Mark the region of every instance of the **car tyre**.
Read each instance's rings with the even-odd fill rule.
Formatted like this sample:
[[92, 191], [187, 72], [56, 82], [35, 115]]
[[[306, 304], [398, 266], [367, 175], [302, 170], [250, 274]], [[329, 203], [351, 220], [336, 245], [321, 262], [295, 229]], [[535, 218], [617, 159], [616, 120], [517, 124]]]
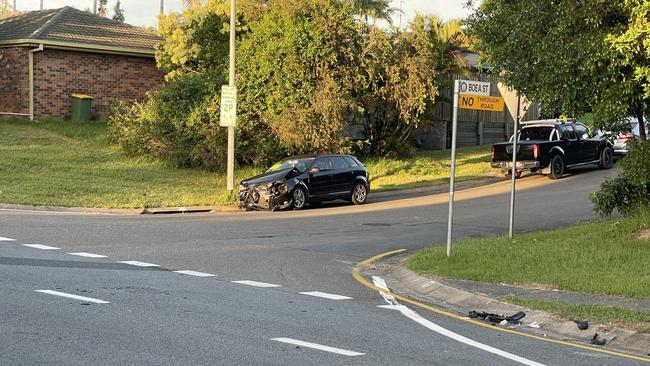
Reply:
[[305, 208], [307, 204], [307, 191], [302, 186], [298, 186], [293, 190], [292, 195], [293, 207], [297, 210], [301, 210]]
[[556, 155], [551, 159], [550, 168], [550, 174], [547, 176], [551, 179], [559, 179], [564, 175], [565, 171], [565, 163], [564, 158], [560, 155]]
[[[515, 179], [517, 179], [521, 178], [523, 171], [516, 171]], [[509, 171], [505, 173], [505, 177], [508, 179], [511, 179], [512, 177], [511, 171]]]
[[602, 150], [600, 159], [599, 166], [602, 169], [610, 169], [612, 165], [613, 157], [613, 153], [611, 148], [607, 146]]
[[351, 197], [350, 201], [354, 204], [356, 205], [360, 205], [365, 203], [367, 199], [368, 195], [368, 190], [367, 186], [363, 183], [361, 182], [356, 182], [352, 190]]

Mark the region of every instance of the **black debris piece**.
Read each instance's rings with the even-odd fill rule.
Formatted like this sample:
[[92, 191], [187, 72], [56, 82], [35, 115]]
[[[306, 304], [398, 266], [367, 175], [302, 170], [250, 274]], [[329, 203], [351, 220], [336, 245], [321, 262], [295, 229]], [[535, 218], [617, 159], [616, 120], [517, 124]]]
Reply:
[[589, 328], [589, 326], [588, 321], [581, 321], [577, 320], [573, 322], [575, 322], [579, 330], [585, 330]]
[[492, 323], [500, 323], [505, 320], [509, 323], [514, 324], [520, 324], [520, 320], [524, 318], [526, 315], [522, 310], [510, 316], [500, 315], [491, 313], [483, 312], [470, 311], [469, 317], [473, 319], [480, 319], [485, 320]]
[[602, 346], [606, 344], [606, 340], [599, 337], [598, 333], [595, 333], [595, 334], [590, 343], [594, 345]]

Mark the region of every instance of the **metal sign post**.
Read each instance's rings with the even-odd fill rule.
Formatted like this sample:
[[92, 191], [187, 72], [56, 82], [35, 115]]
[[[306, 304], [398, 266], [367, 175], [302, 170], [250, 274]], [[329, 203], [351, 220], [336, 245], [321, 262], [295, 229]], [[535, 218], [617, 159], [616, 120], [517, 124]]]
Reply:
[[451, 257], [452, 245], [453, 219], [454, 197], [455, 175], [456, 155], [457, 133], [457, 122], [459, 98], [459, 87], [460, 81], [456, 79], [454, 86], [453, 110], [452, 129], [451, 163], [450, 181], [448, 222], [447, 237], [447, 256]]
[[[236, 38], [236, 0], [231, 0], [230, 25], [230, 48], [229, 71], [229, 86], [235, 87], [235, 58], [236, 52], [235, 48]], [[234, 124], [228, 127], [227, 167], [227, 187], [228, 191], [233, 191], [235, 184], [234, 168], [235, 154], [235, 127]]]
[[509, 238], [513, 239], [514, 223], [515, 197], [516, 185], [517, 172], [516, 167], [517, 159], [518, 127], [520, 120], [521, 98], [518, 93], [517, 98], [516, 115], [514, 119], [513, 147], [512, 152], [513, 156], [512, 163], [511, 177], [512, 181], [511, 186], [511, 199], [510, 208], [509, 231]]

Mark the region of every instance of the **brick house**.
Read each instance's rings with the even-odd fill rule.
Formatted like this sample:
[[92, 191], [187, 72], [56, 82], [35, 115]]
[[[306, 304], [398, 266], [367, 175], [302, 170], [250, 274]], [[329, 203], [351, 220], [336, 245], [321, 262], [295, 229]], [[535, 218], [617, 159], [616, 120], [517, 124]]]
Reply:
[[108, 105], [116, 99], [128, 101], [142, 100], [146, 92], [162, 84], [164, 76], [156, 67], [154, 46], [162, 40], [149, 30], [121, 23], [69, 7], [57, 9], [27, 12], [8, 17], [0, 18], [0, 115], [46, 116], [64, 118], [70, 115], [70, 94], [81, 93], [93, 96], [93, 113], [101, 116], [105, 115]]

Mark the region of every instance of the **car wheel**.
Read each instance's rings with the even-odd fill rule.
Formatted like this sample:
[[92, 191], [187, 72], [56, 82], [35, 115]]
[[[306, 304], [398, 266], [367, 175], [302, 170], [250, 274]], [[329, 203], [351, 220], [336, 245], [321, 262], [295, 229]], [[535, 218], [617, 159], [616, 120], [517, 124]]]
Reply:
[[351, 202], [356, 205], [364, 204], [366, 202], [368, 195], [368, 190], [365, 184], [361, 182], [357, 182], [354, 186], [351, 195]]
[[550, 179], [559, 179], [564, 175], [565, 169], [565, 163], [564, 158], [560, 155], [555, 155], [552, 159], [550, 165], [550, 174], [548, 175]]
[[599, 166], [602, 169], [610, 169], [612, 165], [613, 158], [613, 154], [611, 149], [610, 147], [606, 147], [602, 150], [600, 159]]
[[[522, 175], [523, 172], [521, 171], [517, 171], [515, 177], [515, 179], [519, 179]], [[511, 171], [509, 171], [505, 173], [505, 177], [508, 179], [511, 179], [512, 177]]]
[[292, 198], [293, 204], [294, 209], [300, 210], [305, 208], [307, 204], [307, 193], [306, 191], [303, 187], [299, 186], [294, 189], [294, 190], [292, 194]]

